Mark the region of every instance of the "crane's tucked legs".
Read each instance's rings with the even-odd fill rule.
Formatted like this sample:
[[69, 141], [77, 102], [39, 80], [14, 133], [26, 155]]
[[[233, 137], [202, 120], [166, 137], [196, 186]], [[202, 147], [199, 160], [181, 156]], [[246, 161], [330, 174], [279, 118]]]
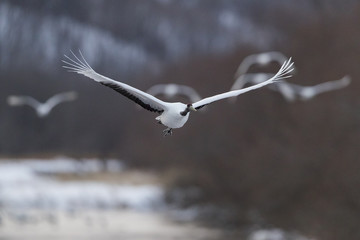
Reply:
[[165, 137], [170, 135], [171, 137], [172, 133], [172, 128], [168, 128], [164, 130], [163, 129], [164, 137]]

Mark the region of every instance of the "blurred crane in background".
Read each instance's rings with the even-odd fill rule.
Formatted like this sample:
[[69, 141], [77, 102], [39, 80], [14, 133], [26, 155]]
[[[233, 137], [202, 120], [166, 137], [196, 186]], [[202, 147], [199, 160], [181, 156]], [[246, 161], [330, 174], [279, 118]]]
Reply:
[[26, 105], [32, 107], [35, 111], [38, 117], [42, 118], [48, 116], [54, 107], [64, 102], [74, 101], [77, 97], [77, 93], [72, 91], [70, 92], [66, 92], [57, 94], [47, 100], [46, 102], [42, 103], [30, 96], [20, 96], [12, 95], [7, 98], [7, 101], [10, 106], [22, 106]]

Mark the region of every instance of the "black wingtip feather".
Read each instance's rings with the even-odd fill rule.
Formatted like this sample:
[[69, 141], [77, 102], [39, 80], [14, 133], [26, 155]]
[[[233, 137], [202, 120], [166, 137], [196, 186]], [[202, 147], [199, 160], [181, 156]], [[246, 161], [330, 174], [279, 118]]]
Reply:
[[117, 85], [109, 83], [99, 82], [103, 85], [111, 88], [138, 104], [143, 107], [143, 108], [152, 112], [162, 113], [163, 111], [164, 110], [159, 110], [152, 107], [148, 104], [145, 103], [135, 96], [131, 94], [122, 88]]

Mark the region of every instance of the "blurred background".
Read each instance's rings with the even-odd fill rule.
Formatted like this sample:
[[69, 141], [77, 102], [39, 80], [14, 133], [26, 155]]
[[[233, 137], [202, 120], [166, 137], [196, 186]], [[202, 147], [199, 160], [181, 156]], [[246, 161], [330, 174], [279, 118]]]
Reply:
[[[155, 209], [168, 208], [184, 224], [195, 221], [202, 224], [194, 235], [176, 235], [180, 239], [227, 239], [231, 238], [257, 240], [314, 239], [322, 240], [359, 239], [360, 205], [360, 100], [359, 96], [360, 58], [360, 3], [356, 0], [277, 0], [233, 0], [217, 1], [195, 0], [84, 1], [38, 0], [0, 0], [0, 152], [3, 174], [15, 171], [13, 175], [0, 181], [0, 238], [2, 229], [6, 239], [19, 239], [9, 220], [3, 220], [22, 206], [14, 204], [18, 199], [27, 199], [22, 192], [10, 197], [8, 178], [19, 182], [14, 176], [24, 176], [14, 170], [28, 166], [26, 171], [41, 179], [55, 175], [60, 183], [98, 181], [105, 186], [119, 187], [130, 179], [119, 166], [135, 174], [135, 186], [140, 187], [138, 181], [153, 188], [145, 198], [157, 201]], [[227, 91], [232, 87], [237, 67], [247, 55], [278, 50], [295, 61], [296, 73], [287, 82], [308, 86], [349, 76], [353, 79], [349, 87], [321, 95], [308, 101], [287, 102], [280, 94], [265, 88], [242, 95], [232, 105], [225, 101], [214, 103], [203, 112], [193, 114], [185, 126], [175, 131], [173, 136], [164, 138], [162, 134], [163, 127], [155, 122], [156, 114], [137, 109], [135, 104], [112, 90], [62, 68], [63, 55], [79, 49], [96, 72], [143, 90], [160, 83], [175, 83], [192, 86], [204, 97]], [[30, 107], [10, 107], [6, 100], [9, 95], [28, 95], [43, 101], [63, 91], [77, 91], [78, 100], [57, 106], [47, 118], [39, 118]], [[68, 171], [39, 170], [39, 163], [59, 162], [59, 155], [65, 161]], [[97, 167], [84, 181], [85, 170], [73, 171], [87, 163], [87, 159], [92, 159]], [[249, 72], [276, 72], [280, 66], [274, 63], [265, 67], [253, 66]], [[107, 208], [123, 206], [124, 202], [115, 197], [116, 201], [105, 201]], [[39, 192], [33, 193], [38, 197], [43, 194], [55, 201], [54, 195]], [[160, 239], [146, 233], [146, 237], [130, 239]], [[136, 209], [149, 209], [148, 201]], [[65, 163], [60, 163], [46, 169], [57, 169]], [[173, 233], [169, 233], [164, 239], [174, 239]], [[46, 204], [46, 212], [56, 205]], [[30, 179], [24, 178], [21, 183], [26, 184]], [[72, 205], [70, 201], [61, 207]], [[190, 232], [185, 228], [177, 231]]]

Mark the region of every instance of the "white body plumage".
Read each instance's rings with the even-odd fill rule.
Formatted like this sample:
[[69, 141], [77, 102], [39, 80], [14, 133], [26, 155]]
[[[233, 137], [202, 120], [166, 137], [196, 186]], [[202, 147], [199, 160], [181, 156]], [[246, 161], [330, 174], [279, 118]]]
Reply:
[[165, 108], [163, 113], [157, 117], [156, 118], [157, 121], [162, 124], [170, 128], [181, 128], [187, 121], [189, 117], [190, 113], [189, 111], [185, 116], [180, 115], [182, 114], [180, 113], [186, 109], [187, 105], [179, 102], [175, 103], [171, 103], [165, 104], [169, 106]]

